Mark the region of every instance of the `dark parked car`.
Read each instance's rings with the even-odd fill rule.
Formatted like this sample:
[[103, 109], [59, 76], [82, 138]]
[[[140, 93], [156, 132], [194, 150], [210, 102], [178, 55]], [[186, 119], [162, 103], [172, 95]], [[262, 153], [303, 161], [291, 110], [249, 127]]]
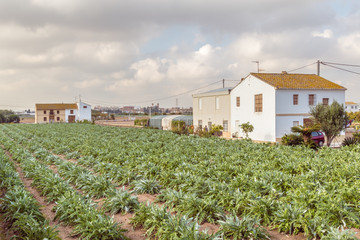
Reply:
[[319, 131], [314, 131], [316, 132], [312, 132], [311, 135], [312, 139], [314, 142], [316, 144], [321, 147], [322, 146], [324, 145], [325, 140], [324, 135], [323, 133]]

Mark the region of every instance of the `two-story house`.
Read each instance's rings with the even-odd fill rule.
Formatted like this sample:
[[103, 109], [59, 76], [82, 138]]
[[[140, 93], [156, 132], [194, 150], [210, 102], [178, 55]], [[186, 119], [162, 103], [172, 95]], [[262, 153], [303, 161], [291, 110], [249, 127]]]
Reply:
[[223, 126], [223, 137], [231, 137], [230, 120], [230, 94], [231, 88], [222, 88], [203, 93], [195, 94], [193, 96], [193, 123], [195, 128], [203, 128], [205, 127], [210, 130], [212, 125], [219, 125]]
[[84, 120], [91, 121], [91, 105], [85, 103], [81, 101], [77, 103], [53, 103], [39, 104], [35, 104], [35, 123], [44, 123], [61, 122], [65, 122], [72, 123], [78, 121], [82, 121]]
[[291, 126], [302, 125], [309, 119], [310, 108], [319, 103], [326, 105], [330, 104], [335, 100], [344, 106], [345, 100], [345, 88], [314, 74], [288, 74], [287, 72], [280, 73], [251, 73], [236, 86], [231, 91], [231, 125], [232, 133], [242, 136], [240, 125], [249, 121], [254, 127], [254, 131], [248, 136], [254, 140], [275, 142], [280, 140], [282, 136], [290, 132]]

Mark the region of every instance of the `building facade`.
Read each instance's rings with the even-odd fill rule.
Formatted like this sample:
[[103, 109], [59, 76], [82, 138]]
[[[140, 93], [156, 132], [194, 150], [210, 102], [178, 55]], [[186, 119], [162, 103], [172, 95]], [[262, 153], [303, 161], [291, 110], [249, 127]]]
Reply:
[[360, 110], [360, 105], [358, 103], [352, 102], [345, 102], [345, 111], [348, 112], [359, 112]]
[[72, 123], [78, 121], [82, 121], [84, 120], [91, 121], [91, 105], [87, 104], [83, 102], [77, 103], [65, 103], [43, 104], [35, 104], [35, 123], [52, 123], [59, 122], [57, 123], [63, 122]]
[[344, 106], [345, 100], [345, 88], [314, 74], [289, 74], [284, 72], [279, 74], [265, 73], [252, 73], [231, 90], [231, 123], [232, 135], [245, 137], [240, 128], [240, 124], [248, 122], [254, 126], [254, 131], [248, 135], [253, 140], [274, 142], [280, 140], [282, 136], [291, 132], [291, 126], [302, 125], [311, 117], [309, 113], [311, 108], [319, 103], [326, 105], [330, 105], [335, 100]]
[[218, 89], [204, 93], [196, 94], [193, 95], [193, 124], [195, 129], [199, 128], [204, 128], [211, 129], [212, 124], [219, 125], [223, 126], [223, 137], [231, 137], [231, 129], [230, 124], [231, 120], [230, 101], [230, 94], [231, 88], [222, 88]]

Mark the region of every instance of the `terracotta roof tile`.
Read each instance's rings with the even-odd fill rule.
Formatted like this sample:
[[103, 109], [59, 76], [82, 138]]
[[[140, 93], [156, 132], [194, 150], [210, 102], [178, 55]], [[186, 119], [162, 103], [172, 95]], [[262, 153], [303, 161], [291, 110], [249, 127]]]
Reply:
[[252, 73], [250, 74], [273, 86], [279, 89], [328, 89], [343, 90], [347, 89], [343, 87], [326, 79], [314, 74], [299, 74], [277, 73]]
[[57, 110], [74, 109], [78, 109], [78, 108], [77, 104], [71, 103], [62, 103], [60, 104], [56, 103], [52, 103], [50, 104], [35, 104], [35, 109], [38, 110]]

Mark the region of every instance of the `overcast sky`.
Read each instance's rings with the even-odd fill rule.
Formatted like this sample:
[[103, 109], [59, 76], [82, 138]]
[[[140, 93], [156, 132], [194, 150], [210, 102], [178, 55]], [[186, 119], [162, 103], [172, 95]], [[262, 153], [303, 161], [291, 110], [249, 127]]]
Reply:
[[[222, 79], [238, 80], [257, 70], [255, 60], [260, 61], [260, 68], [267, 72], [289, 71], [318, 61], [354, 64], [360, 64], [360, 0], [224, 0], [220, 1], [210, 0], [46, 0], [0, 0], [0, 109], [34, 109], [34, 103], [61, 102], [75, 102], [75, 96], [81, 95], [83, 100], [93, 105], [121, 106], [126, 105], [146, 106], [152, 103], [165, 107], [174, 106], [178, 97], [178, 106], [192, 106], [191, 93], [168, 98], [194, 89], [202, 91], [223, 86], [220, 82], [207, 88], [200, 88]], [[346, 100], [360, 102], [360, 75], [322, 66], [321, 76], [347, 87]], [[316, 65], [312, 65], [293, 73], [316, 73]], [[232, 86], [236, 81], [226, 81], [226, 86]], [[360, 68], [346, 68], [360, 73]]]

